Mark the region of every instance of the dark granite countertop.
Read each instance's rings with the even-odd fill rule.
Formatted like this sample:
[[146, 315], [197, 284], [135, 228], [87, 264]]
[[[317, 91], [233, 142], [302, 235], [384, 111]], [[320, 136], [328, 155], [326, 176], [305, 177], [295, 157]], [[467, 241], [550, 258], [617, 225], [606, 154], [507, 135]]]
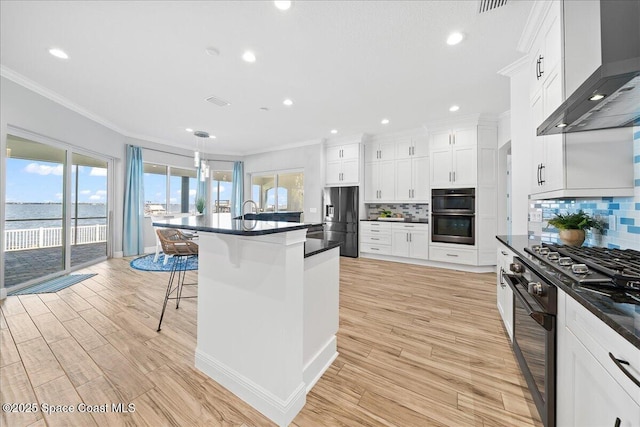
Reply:
[[281, 222], [277, 221], [248, 220], [232, 219], [231, 214], [227, 213], [218, 213], [169, 219], [165, 220], [156, 220], [152, 222], [153, 226], [191, 230], [205, 232], [249, 236], [254, 236], [279, 233], [308, 228], [315, 224], [309, 223]]
[[541, 271], [540, 265], [534, 257], [524, 251], [524, 248], [540, 243], [540, 240], [532, 239], [525, 235], [508, 236], [503, 235], [495, 237], [515, 252], [529, 268], [543, 274], [545, 278], [550, 280], [567, 294], [582, 305], [639, 349], [640, 347], [640, 305], [617, 303], [610, 298], [584, 290], [581, 286], [571, 282], [558, 273], [549, 270]]
[[401, 223], [399, 224], [406, 223], [427, 224], [428, 224], [428, 220], [426, 219], [413, 220], [405, 218], [404, 221], [389, 221], [374, 219], [362, 219], [359, 221], [366, 222], [374, 222], [389, 223], [393, 224], [394, 223]]
[[307, 238], [307, 239], [304, 245], [304, 257], [306, 258], [335, 248], [339, 248], [341, 244], [340, 242], [330, 241], [325, 239], [311, 238]]

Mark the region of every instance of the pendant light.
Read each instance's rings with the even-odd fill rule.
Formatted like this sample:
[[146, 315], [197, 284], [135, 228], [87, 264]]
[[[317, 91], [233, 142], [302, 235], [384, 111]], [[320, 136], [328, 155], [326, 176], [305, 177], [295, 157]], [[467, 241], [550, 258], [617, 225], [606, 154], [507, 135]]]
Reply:
[[194, 167], [196, 167], [200, 166], [200, 161], [199, 138], [209, 138], [209, 134], [207, 132], [201, 131], [195, 131], [193, 135], [197, 137], [196, 142], [196, 148], [194, 154]]

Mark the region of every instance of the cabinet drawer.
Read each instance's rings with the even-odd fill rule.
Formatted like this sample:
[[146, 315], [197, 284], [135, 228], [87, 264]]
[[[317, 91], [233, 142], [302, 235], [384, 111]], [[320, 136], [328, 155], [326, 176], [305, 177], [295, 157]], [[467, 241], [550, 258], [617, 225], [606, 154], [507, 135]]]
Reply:
[[391, 255], [391, 246], [389, 245], [382, 245], [366, 243], [362, 243], [360, 246], [360, 252], [373, 253], [387, 255]]
[[473, 249], [448, 248], [435, 246], [430, 246], [429, 251], [431, 260], [436, 261], [470, 265], [477, 265], [477, 251]]
[[429, 231], [428, 224], [406, 223], [402, 223], [400, 224], [392, 224], [392, 230], [401, 230], [409, 232], [412, 231]]
[[380, 245], [382, 244], [387, 245], [391, 244], [391, 234], [383, 233], [378, 234], [372, 233], [374, 234], [361, 234], [361, 243], [369, 243], [375, 245]]
[[371, 221], [362, 221], [360, 224], [360, 229], [362, 233], [368, 233], [366, 234], [375, 233], [391, 233], [391, 223], [386, 223]]
[[567, 295], [565, 306], [566, 326], [615, 380], [636, 403], [640, 405], [640, 386], [636, 385], [611, 358], [610, 354], [617, 359], [629, 363], [620, 365], [640, 382], [640, 349], [637, 348], [598, 318], [579, 303]]

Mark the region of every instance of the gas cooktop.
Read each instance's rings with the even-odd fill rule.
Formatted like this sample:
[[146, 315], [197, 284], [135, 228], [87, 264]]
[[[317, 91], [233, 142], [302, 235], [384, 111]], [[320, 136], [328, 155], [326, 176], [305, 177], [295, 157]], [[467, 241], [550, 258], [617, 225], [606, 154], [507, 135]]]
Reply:
[[549, 266], [586, 291], [606, 296], [619, 303], [640, 304], [640, 252], [628, 249], [624, 250], [598, 247], [577, 247], [542, 243], [542, 245], [534, 245], [524, 249], [544, 265]]

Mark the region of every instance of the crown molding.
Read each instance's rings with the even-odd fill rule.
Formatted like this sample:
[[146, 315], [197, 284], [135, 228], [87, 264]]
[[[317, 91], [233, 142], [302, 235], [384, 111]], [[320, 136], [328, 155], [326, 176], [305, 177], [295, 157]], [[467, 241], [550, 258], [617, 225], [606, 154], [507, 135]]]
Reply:
[[322, 144], [326, 140], [323, 138], [318, 138], [320, 139], [315, 139], [293, 143], [281, 145], [279, 146], [261, 149], [257, 151], [246, 152], [241, 155], [248, 156], [255, 155], [277, 151], [287, 150], [297, 148], [314, 145]]
[[516, 50], [527, 54], [531, 49], [534, 41], [545, 17], [552, 6], [554, 0], [537, 0], [534, 4], [529, 15], [522, 34], [516, 47]]
[[511, 77], [521, 71], [528, 63], [528, 56], [525, 55], [512, 63], [499, 70], [497, 73], [504, 76]]

